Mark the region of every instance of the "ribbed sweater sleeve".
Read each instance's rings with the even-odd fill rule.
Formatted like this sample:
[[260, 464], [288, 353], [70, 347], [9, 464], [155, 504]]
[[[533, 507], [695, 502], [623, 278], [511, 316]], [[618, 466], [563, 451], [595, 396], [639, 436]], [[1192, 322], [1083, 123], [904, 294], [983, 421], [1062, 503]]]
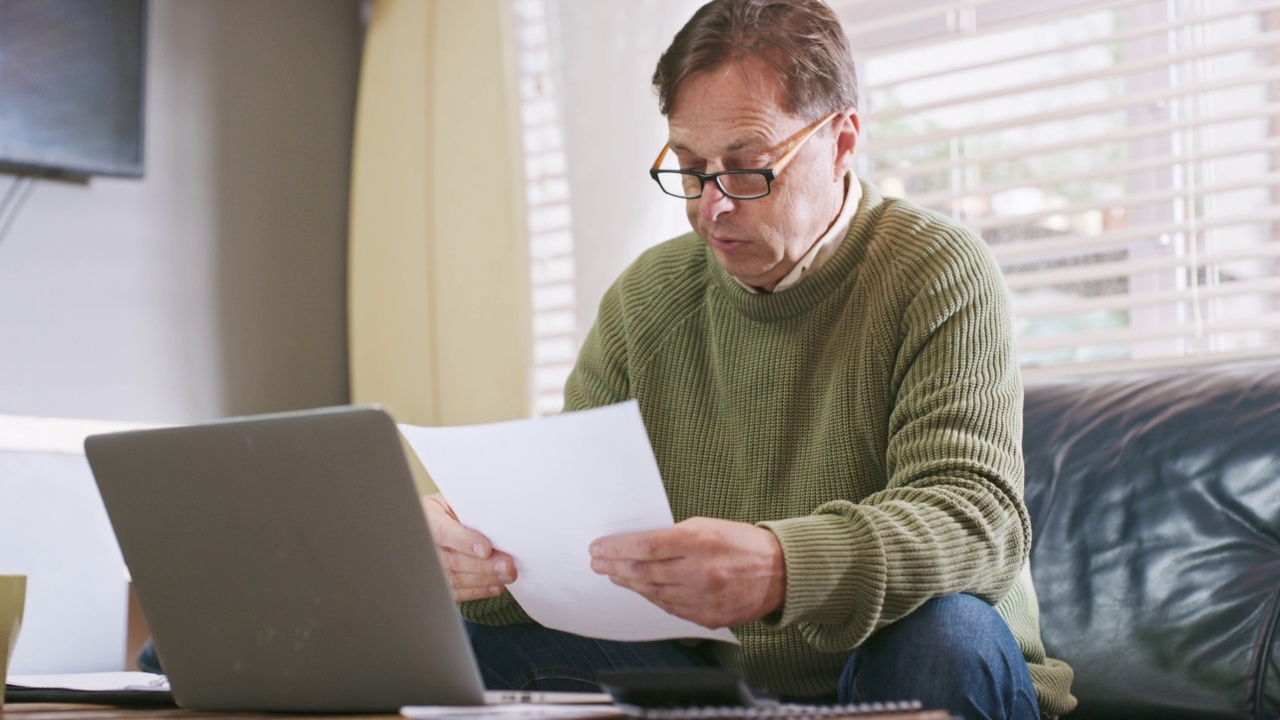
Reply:
[[889, 371], [884, 487], [860, 499], [831, 499], [806, 516], [761, 523], [779, 536], [786, 558], [788, 589], [785, 607], [774, 627], [799, 623], [806, 639], [820, 651], [845, 650], [859, 645], [871, 632], [910, 613], [930, 598], [962, 591], [996, 602], [1005, 594], [1027, 558], [1031, 529], [1021, 498], [1021, 386], [1009, 332], [1011, 322], [998, 272], [977, 243], [954, 229], [939, 230], [923, 227], [918, 217], [891, 215], [882, 219], [877, 232], [888, 237], [928, 237], [928, 243], [899, 242], [894, 253], [869, 258], [890, 266], [865, 277], [883, 287], [878, 295], [900, 312], [884, 313], [881, 342], [891, 339], [897, 345]]

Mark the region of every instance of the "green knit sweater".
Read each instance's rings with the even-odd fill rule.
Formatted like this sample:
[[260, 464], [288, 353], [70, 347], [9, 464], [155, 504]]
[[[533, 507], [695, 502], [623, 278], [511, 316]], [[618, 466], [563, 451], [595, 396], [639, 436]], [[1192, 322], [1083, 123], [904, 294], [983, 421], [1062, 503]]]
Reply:
[[[798, 284], [780, 293], [753, 295], [730, 278], [695, 234], [679, 237], [644, 253], [607, 292], [566, 388], [566, 411], [638, 399], [676, 522], [699, 515], [753, 523], [774, 531], [784, 551], [788, 587], [782, 612], [732, 630], [742, 645], [715, 644], [719, 661], [772, 691], [796, 696], [832, 695], [849, 653], [876, 631], [938, 596], [964, 592], [989, 601], [1006, 620], [1026, 657], [1044, 715], [1062, 714], [1074, 707], [1069, 666], [1045, 657], [1028, 566], [1030, 527], [1024, 503], [1020, 444], [1022, 391], [1011, 332], [1011, 314], [1001, 276], [981, 241], [951, 221], [898, 200], [887, 200], [865, 182], [861, 205], [843, 242], [829, 259]], [[508, 593], [496, 598], [462, 604], [466, 617], [494, 624], [529, 621]]]

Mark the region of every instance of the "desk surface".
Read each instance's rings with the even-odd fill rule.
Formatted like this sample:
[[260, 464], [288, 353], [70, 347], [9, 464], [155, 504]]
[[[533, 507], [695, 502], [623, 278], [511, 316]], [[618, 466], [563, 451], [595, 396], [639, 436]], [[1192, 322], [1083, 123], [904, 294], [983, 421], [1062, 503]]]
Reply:
[[[135, 709], [93, 705], [26, 703], [7, 703], [0, 711], [0, 718], [10, 718], [14, 720], [193, 720], [197, 718], [231, 718], [245, 720], [310, 720], [316, 718], [339, 718], [343, 720], [405, 720], [399, 714], [373, 715], [325, 715], [279, 714], [236, 712], [200, 712], [173, 708], [165, 709]], [[951, 715], [941, 711], [918, 711], [866, 715], [866, 720], [951, 720]]]

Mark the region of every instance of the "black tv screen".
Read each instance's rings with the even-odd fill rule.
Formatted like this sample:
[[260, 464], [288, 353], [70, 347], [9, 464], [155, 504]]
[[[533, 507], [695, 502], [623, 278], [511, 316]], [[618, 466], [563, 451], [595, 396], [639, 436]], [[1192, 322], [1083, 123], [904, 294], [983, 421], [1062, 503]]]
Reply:
[[82, 177], [96, 175], [139, 177], [143, 174], [143, 143], [146, 0], [0, 0], [0, 173]]

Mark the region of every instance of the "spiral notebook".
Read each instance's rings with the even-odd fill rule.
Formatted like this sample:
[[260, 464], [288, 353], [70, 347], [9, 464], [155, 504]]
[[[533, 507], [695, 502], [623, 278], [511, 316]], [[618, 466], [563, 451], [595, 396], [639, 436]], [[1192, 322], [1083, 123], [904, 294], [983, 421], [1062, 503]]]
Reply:
[[413, 720], [590, 720], [596, 718], [635, 718], [639, 720], [839, 720], [849, 718], [876, 720], [950, 720], [947, 712], [926, 712], [918, 701], [829, 705], [784, 703], [752, 685], [738, 673], [718, 667], [682, 667], [678, 668], [645, 668], [601, 671], [596, 679], [613, 700], [614, 705], [589, 707], [549, 706], [509, 706], [501, 708], [452, 708], [413, 706], [402, 708], [401, 714]]
[[401, 709], [401, 715], [412, 720], [591, 720], [609, 718], [648, 720], [953, 720], [948, 712], [924, 710], [918, 701], [895, 703], [872, 703], [848, 705], [804, 705], [777, 703], [748, 706], [711, 706], [676, 708], [646, 708], [624, 705], [607, 706], [521, 705], [490, 707], [407, 706]]

